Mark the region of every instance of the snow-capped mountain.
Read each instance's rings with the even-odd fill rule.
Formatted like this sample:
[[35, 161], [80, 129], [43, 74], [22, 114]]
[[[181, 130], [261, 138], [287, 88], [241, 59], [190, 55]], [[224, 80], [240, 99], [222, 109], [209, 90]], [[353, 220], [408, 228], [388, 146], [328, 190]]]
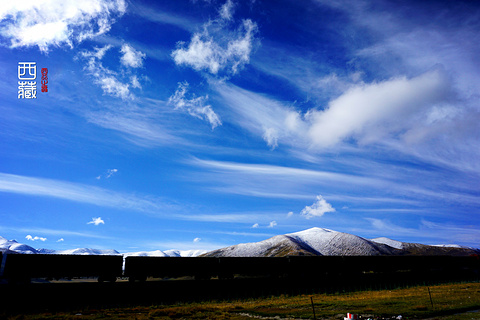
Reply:
[[13, 251], [19, 253], [32, 254], [36, 254], [37, 250], [32, 247], [25, 244], [21, 244], [19, 243], [15, 240], [8, 240], [0, 236], [0, 251], [4, 252]]
[[[193, 257], [200, 256], [221, 257], [225, 256], [240, 257], [273, 257], [307, 255], [313, 256], [322, 255], [337, 255], [348, 256], [359, 255], [363, 256], [378, 255], [448, 255], [465, 256], [480, 253], [479, 249], [464, 247], [456, 245], [428, 245], [403, 242], [383, 237], [372, 239], [366, 239], [355, 235], [322, 228], [312, 228], [303, 231], [276, 236], [259, 242], [251, 243], [244, 243], [208, 252], [201, 250], [165, 250], [131, 252], [120, 254], [125, 257], [130, 256], [181, 257]], [[30, 246], [0, 237], [0, 251], [5, 252], [13, 251], [17, 253], [40, 254], [69, 254], [92, 255], [120, 255], [119, 251], [84, 248], [65, 250], [36, 249]]]
[[446, 255], [465, 256], [475, 254], [480, 254], [480, 250], [475, 248], [457, 245], [449, 244], [451, 245], [427, 245], [418, 243], [414, 243], [402, 242], [383, 237], [380, 238], [372, 239], [372, 241], [385, 244], [397, 249], [401, 250], [401, 254], [408, 255]]
[[163, 252], [170, 257], [194, 257], [207, 253], [207, 251], [205, 250], [167, 250]]
[[334, 255], [350, 256], [357, 255], [365, 256], [376, 255], [462, 255], [479, 254], [480, 250], [471, 248], [446, 247], [442, 247], [411, 243], [407, 243], [385, 238], [378, 238], [370, 240], [354, 235], [321, 228], [313, 228], [294, 233], [276, 236], [256, 243], [246, 243], [232, 246], [216, 250], [209, 252], [202, 256], [221, 257], [260, 257], [298, 255], [325, 255], [329, 256]]
[[66, 250], [39, 249], [36, 249], [28, 245], [19, 243], [15, 240], [8, 240], [0, 236], [0, 251], [5, 252], [12, 252], [24, 254], [63, 254], [86, 255], [117, 255], [120, 253], [115, 250], [106, 250], [86, 248], [81, 248]]
[[321, 228], [313, 228], [303, 231], [285, 235], [309, 246], [315, 250], [321, 255], [375, 255], [390, 254], [394, 253], [390, 246], [374, 242], [355, 235]]
[[404, 245], [404, 243], [399, 241], [390, 239], [385, 237], [381, 237], [379, 238], [371, 239], [371, 241], [378, 243], [384, 244], [397, 249], [403, 249]]
[[111, 249], [103, 249], [81, 248], [66, 250], [40, 249], [36, 249], [28, 245], [19, 243], [15, 240], [8, 240], [0, 236], [0, 252], [12, 252], [26, 254], [62, 254], [85, 255], [123, 255], [124, 257], [129, 256], [145, 256], [168, 257], [194, 257], [208, 252], [204, 250], [168, 250], [164, 252], [160, 250], [152, 251], [145, 251], [124, 253], [122, 254], [115, 250]]
[[124, 253], [123, 255], [124, 257], [131, 256], [142, 256], [163, 257], [195, 257], [206, 253], [208, 251], [202, 250], [167, 250], [165, 251], [157, 250], [155, 251], [146, 251], [134, 252]]
[[117, 251], [112, 249], [103, 250], [105, 249], [80, 248], [75, 248], [77, 249], [63, 250], [41, 249], [37, 250], [37, 253], [42, 254], [61, 254], [82, 255], [117, 255], [121, 254]]
[[157, 251], [147, 251], [133, 252], [123, 253], [124, 258], [125, 257], [130, 256], [144, 256], [161, 257], [165, 257], [167, 256], [164, 252], [160, 250], [155, 250]]
[[249, 256], [256, 257], [299, 255], [372, 255], [393, 254], [396, 249], [384, 244], [374, 242], [354, 235], [321, 228], [312, 228], [306, 230], [294, 233], [276, 236], [260, 242], [239, 244], [225, 248], [212, 251], [204, 255], [218, 257], [224, 256], [243, 257]]

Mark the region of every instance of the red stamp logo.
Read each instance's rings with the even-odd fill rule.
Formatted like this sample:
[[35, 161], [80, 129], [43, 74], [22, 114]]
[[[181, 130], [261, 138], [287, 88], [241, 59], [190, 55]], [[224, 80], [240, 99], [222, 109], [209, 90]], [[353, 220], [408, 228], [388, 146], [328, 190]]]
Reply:
[[42, 76], [41, 79], [41, 92], [48, 92], [48, 85], [47, 87], [48, 81], [48, 68], [42, 68], [41, 71]]

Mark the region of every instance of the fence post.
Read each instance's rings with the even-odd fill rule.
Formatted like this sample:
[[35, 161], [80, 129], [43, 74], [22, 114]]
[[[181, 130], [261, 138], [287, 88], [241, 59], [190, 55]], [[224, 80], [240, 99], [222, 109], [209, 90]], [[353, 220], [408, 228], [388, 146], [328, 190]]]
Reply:
[[316, 320], [315, 308], [314, 307], [313, 298], [314, 297], [310, 296], [311, 303], [313, 312], [314, 320]]
[[433, 300], [432, 299], [431, 292], [429, 286], [427, 286], [428, 291], [429, 295], [432, 308], [433, 309], [434, 309]]

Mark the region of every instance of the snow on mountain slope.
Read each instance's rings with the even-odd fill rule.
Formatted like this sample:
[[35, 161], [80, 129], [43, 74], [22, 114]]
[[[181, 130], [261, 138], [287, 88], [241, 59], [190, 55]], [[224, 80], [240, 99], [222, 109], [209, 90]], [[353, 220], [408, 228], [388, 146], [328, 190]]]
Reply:
[[223, 257], [221, 256], [241, 257], [284, 256], [286, 256], [295, 252], [299, 255], [299, 253], [303, 253], [305, 255], [317, 255], [314, 253], [310, 252], [311, 248], [304, 248], [294, 240], [284, 235], [278, 235], [263, 241], [252, 243], [245, 243], [232, 246], [212, 251], [202, 256]]
[[124, 258], [125, 257], [130, 256], [140, 256], [145, 257], [143, 256], [160, 257], [164, 257], [168, 256], [164, 252], [160, 250], [155, 250], [157, 251], [147, 251], [133, 252], [123, 253]]
[[285, 235], [293, 238], [302, 243], [306, 244], [318, 252], [322, 255], [371, 255], [392, 254], [393, 252], [392, 247], [380, 243], [376, 243], [358, 236], [354, 235], [321, 228], [312, 228], [303, 231]]
[[41, 249], [37, 250], [37, 253], [42, 254], [59, 254], [84, 255], [119, 255], [120, 253], [115, 250], [107, 249], [108, 250], [102, 249], [80, 248], [76, 248], [78, 249], [61, 250], [45, 249]]
[[204, 250], [167, 250], [163, 252], [170, 257], [195, 257], [206, 253], [208, 251]]
[[119, 252], [115, 250], [111, 249], [106, 249], [108, 250], [102, 249], [81, 248], [76, 248], [78, 249], [62, 250], [55, 251], [55, 254], [62, 254], [83, 255], [119, 255]]
[[[43, 248], [38, 250], [28, 245], [19, 243], [15, 240], [8, 240], [5, 238], [0, 236], [0, 251], [5, 252], [12, 251], [24, 254], [61, 254], [84, 255], [121, 255], [118, 251], [112, 249], [108, 249], [76, 248], [77, 249], [61, 250], [47, 249]], [[194, 257], [206, 253], [206, 250], [168, 250], [164, 252], [160, 250], [150, 251], [130, 252], [122, 254], [124, 257], [129, 256], [144, 256], [167, 257]]]
[[[277, 236], [255, 243], [244, 243], [208, 252], [200, 250], [188, 250], [146, 251], [123, 253], [123, 257], [133, 256], [178, 257], [193, 257], [201, 255], [215, 257], [229, 256], [236, 257], [276, 257], [298, 255], [380, 255], [445, 255], [466, 256], [474, 254], [480, 254], [480, 249], [470, 248], [453, 245], [446, 245], [436, 246], [402, 242], [383, 237], [370, 240], [354, 235], [321, 228], [312, 228], [303, 231]], [[0, 237], [0, 251], [6, 252], [10, 250], [19, 253], [40, 254], [70, 254], [93, 255], [120, 255], [116, 250], [106, 250], [83, 248], [68, 250], [34, 249], [33, 247]]]
[[8, 240], [0, 236], [0, 250], [3, 251], [7, 251], [9, 250], [14, 251], [19, 253], [30, 254], [36, 254], [37, 250], [25, 244], [21, 244], [19, 243], [15, 240]]
[[254, 243], [247, 243], [236, 245], [221, 249], [215, 250], [204, 255], [205, 256], [220, 256], [251, 257], [285, 256], [292, 255], [374, 255], [390, 253], [392, 249], [387, 246], [379, 244], [375, 244], [365, 239], [352, 235], [331, 230], [318, 228], [314, 228], [299, 232], [275, 236], [266, 240]]
[[115, 250], [108, 250], [85, 248], [80, 248], [68, 250], [36, 249], [28, 245], [19, 243], [15, 240], [8, 240], [0, 236], [0, 251], [13, 251], [18, 253], [27, 254], [63, 254], [86, 255], [117, 255], [120, 253]]
[[133, 252], [123, 253], [124, 258], [125, 257], [130, 256], [141, 256], [162, 257], [195, 257], [205, 253], [207, 252], [204, 250], [168, 250], [164, 251], [158, 250], [155, 251], [149, 251]]
[[393, 240], [385, 237], [381, 237], [379, 238], [371, 239], [371, 241], [378, 243], [385, 244], [391, 247], [398, 249], [403, 249], [404, 247], [404, 243], [399, 241]]
[[395, 254], [397, 250], [385, 244], [374, 242], [354, 235], [321, 228], [313, 228], [302, 231], [284, 235], [275, 236], [266, 240], [254, 243], [247, 243], [231, 246], [209, 252], [203, 256], [214, 256], [219, 257], [223, 256], [244, 257], [286, 256], [291, 255], [372, 255]]

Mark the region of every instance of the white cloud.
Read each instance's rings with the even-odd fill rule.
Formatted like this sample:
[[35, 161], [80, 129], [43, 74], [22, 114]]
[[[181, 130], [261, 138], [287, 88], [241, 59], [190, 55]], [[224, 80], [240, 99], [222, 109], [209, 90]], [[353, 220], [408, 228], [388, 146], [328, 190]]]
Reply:
[[275, 221], [271, 221], [268, 226], [268, 228], [275, 228], [273, 227], [277, 226], [277, 222]]
[[47, 238], [35, 236], [35, 237], [30, 236], [32, 235], [27, 235], [25, 238], [28, 240], [33, 241], [37, 241], [39, 240], [43, 242], [47, 240]]
[[95, 83], [99, 85], [106, 94], [124, 99], [130, 99], [133, 97], [130, 92], [129, 88], [129, 84], [123, 83], [118, 80], [115, 76], [111, 75], [101, 76], [96, 79]]
[[128, 83], [124, 83], [118, 80], [119, 75], [110, 69], [104, 67], [100, 60], [104, 57], [105, 53], [113, 46], [108, 45], [101, 48], [94, 48], [94, 51], [82, 51], [79, 56], [87, 59], [87, 63], [84, 69], [93, 77], [94, 83], [100, 86], [105, 94], [118, 97], [124, 100], [133, 99], [133, 96], [130, 91]]
[[224, 58], [220, 47], [212, 40], [198, 33], [193, 35], [190, 43], [187, 49], [183, 49], [184, 43], [179, 43], [179, 48], [172, 52], [172, 55], [176, 64], [180, 65], [184, 64], [189, 65], [198, 71], [201, 70], [206, 69], [213, 74], [217, 74], [221, 67], [221, 64], [224, 64]]
[[352, 137], [369, 142], [381, 140], [387, 134], [410, 129], [410, 120], [427, 108], [431, 107], [445, 99], [448, 91], [448, 82], [444, 73], [440, 70], [435, 70], [411, 79], [405, 77], [397, 78], [378, 83], [356, 86], [348, 90], [342, 95], [329, 103], [328, 109], [321, 111], [312, 111], [307, 114], [307, 118], [311, 124], [309, 135], [313, 144], [318, 147], [330, 147], [344, 140]]
[[122, 0], [85, 0], [81, 1], [69, 0], [25, 0], [21, 1], [4, 1], [0, 9], [0, 19], [2, 23], [0, 33], [10, 40], [10, 48], [38, 46], [41, 51], [48, 52], [50, 46], [58, 47], [62, 45], [73, 47], [74, 42], [80, 42], [108, 32], [116, 17], [124, 14], [126, 10], [126, 2]]
[[130, 77], [130, 82], [133, 88], [137, 88], [141, 89], [142, 87], [137, 76], [135, 75], [134, 75]]
[[256, 224], [252, 225], [252, 228], [259, 228], [259, 224], [258, 223], [254, 223]]
[[311, 205], [312, 206], [307, 206], [302, 210], [300, 214], [304, 216], [308, 219], [315, 217], [320, 217], [329, 212], [335, 212], [335, 209], [320, 195], [319, 194], [316, 198], [316, 202]]
[[143, 64], [143, 60], [146, 56], [146, 54], [136, 50], [131, 46], [127, 44], [124, 44], [121, 49], [120, 52], [123, 54], [120, 60], [123, 65], [128, 67], [137, 68], [141, 67]]
[[272, 150], [276, 148], [278, 145], [278, 134], [276, 129], [274, 128], [266, 128], [264, 132], [263, 138], [267, 143], [267, 145], [271, 147]]
[[205, 102], [208, 98], [208, 96], [202, 97], [195, 97], [195, 95], [190, 99], [185, 98], [187, 93], [189, 84], [186, 82], [182, 83], [179, 83], [178, 88], [173, 96], [169, 97], [168, 103], [174, 105], [176, 110], [180, 110], [186, 112], [191, 115], [197, 118], [208, 121], [212, 127], [212, 129], [222, 124], [219, 117], [212, 109], [211, 105], [206, 105]]
[[56, 241], [57, 242], [64, 242], [65, 241], [64, 238], [61, 238]]
[[427, 126], [434, 119], [451, 119], [456, 110], [448, 106], [448, 102], [451, 97], [451, 86], [444, 69], [438, 68], [413, 78], [398, 77], [380, 82], [353, 85], [337, 98], [331, 101], [324, 110], [311, 109], [304, 114], [291, 106], [264, 95], [245, 90], [230, 84], [217, 84], [215, 88], [225, 106], [235, 115], [231, 117], [237, 124], [263, 138], [272, 150], [283, 143], [298, 148], [313, 148], [319, 150], [338, 145], [347, 141], [355, 140], [360, 144], [370, 144], [384, 141], [389, 138], [400, 140], [412, 137], [418, 128]]
[[228, 0], [220, 7], [219, 12], [220, 17], [225, 20], [231, 20], [233, 16], [233, 11], [235, 4], [232, 0]]
[[95, 47], [94, 46], [93, 51], [82, 51], [79, 55], [85, 58], [89, 58], [93, 57], [99, 60], [102, 60], [105, 55], [113, 46], [111, 45], [106, 45], [102, 47]]
[[96, 217], [92, 218], [92, 221], [91, 221], [86, 224], [95, 224], [93, 225], [97, 226], [101, 224], [105, 224], [104, 219], [103, 221], [101, 217], [94, 218]]
[[228, 74], [236, 74], [241, 67], [249, 62], [251, 52], [252, 52], [257, 30], [257, 25], [249, 19], [245, 19], [236, 30], [229, 30], [228, 21], [232, 20], [233, 2], [229, 0], [221, 7], [219, 12], [220, 18], [210, 21], [203, 26], [203, 32], [194, 33], [188, 45], [183, 42], [177, 43], [177, 49], [172, 52], [172, 57], [177, 65], [187, 65], [198, 71], [206, 70], [211, 74], [217, 75], [221, 71], [226, 69]]
[[109, 169], [107, 172], [105, 177], [108, 179], [108, 178], [113, 177], [111, 176], [118, 172], [118, 169]]
[[103, 176], [106, 179], [108, 179], [112, 177], [112, 176], [118, 172], [118, 169], [108, 169], [105, 173], [96, 177], [97, 180], [100, 180]]
[[196, 243], [201, 241], [201, 238], [198, 238], [198, 237], [194, 239], [193, 242]]

